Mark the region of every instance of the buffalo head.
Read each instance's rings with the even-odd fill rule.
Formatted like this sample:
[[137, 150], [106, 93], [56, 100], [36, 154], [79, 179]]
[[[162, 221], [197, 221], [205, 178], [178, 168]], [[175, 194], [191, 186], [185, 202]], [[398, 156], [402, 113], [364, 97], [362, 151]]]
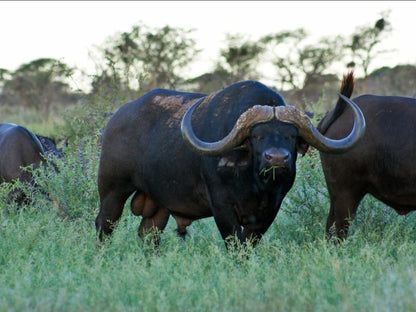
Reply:
[[[360, 110], [355, 103], [342, 94], [338, 94], [344, 101], [350, 105], [354, 113], [354, 124], [351, 133], [345, 138], [338, 140], [333, 140], [324, 136], [313, 126], [309, 117], [304, 113], [291, 106], [264, 106], [256, 105], [244, 112], [238, 119], [230, 133], [221, 140], [214, 142], [206, 142], [199, 139], [193, 131], [191, 121], [194, 110], [203, 102], [204, 98], [197, 101], [186, 111], [181, 123], [181, 132], [185, 141], [192, 150], [201, 155], [208, 156], [218, 156], [237, 147], [241, 150], [245, 148], [251, 150], [253, 155], [253, 164], [256, 180], [262, 184], [267, 181], [276, 180], [277, 176], [282, 176], [286, 175], [293, 176], [295, 172], [295, 164], [298, 152], [304, 154], [310, 144], [320, 151], [332, 154], [339, 154], [353, 147], [363, 135], [365, 130], [365, 120]], [[230, 167], [232, 163], [224, 162]]]

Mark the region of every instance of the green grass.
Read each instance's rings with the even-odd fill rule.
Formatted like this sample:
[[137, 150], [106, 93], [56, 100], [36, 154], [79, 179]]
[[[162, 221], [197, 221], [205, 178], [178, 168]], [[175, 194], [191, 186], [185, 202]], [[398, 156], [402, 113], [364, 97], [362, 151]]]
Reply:
[[99, 207], [95, 184], [98, 161], [98, 147], [91, 141], [85, 143], [81, 152], [75, 149], [67, 152], [68, 157], [59, 163], [60, 175], [39, 175], [40, 187], [50, 192], [54, 201], [49, 201], [39, 192], [34, 192], [35, 202], [17, 210], [15, 205], [7, 205], [3, 197], [10, 188], [3, 186], [0, 192], [0, 311], [256, 311], [414, 311], [416, 295], [416, 257], [414, 225], [414, 216], [403, 217], [371, 198], [366, 198], [362, 203], [348, 239], [340, 246], [326, 243], [324, 232], [325, 219], [329, 205], [318, 157], [306, 156], [298, 160], [298, 172], [294, 187], [287, 196], [275, 221], [257, 247], [227, 252], [212, 218], [196, 221], [189, 227], [189, 235], [184, 242], [176, 236], [174, 220], [170, 221], [162, 237], [159, 256], [142, 243], [136, 232], [141, 218], [133, 216], [127, 207], [111, 239], [101, 245], [97, 244], [94, 222]]
[[63, 125], [64, 122], [61, 117], [61, 114], [55, 112], [52, 114], [47, 115], [43, 115], [38, 112], [34, 109], [30, 108], [16, 106], [12, 107], [4, 106], [0, 106], [0, 123], [13, 123], [24, 126], [31, 131], [37, 134], [46, 136], [50, 136], [54, 138], [55, 129]]

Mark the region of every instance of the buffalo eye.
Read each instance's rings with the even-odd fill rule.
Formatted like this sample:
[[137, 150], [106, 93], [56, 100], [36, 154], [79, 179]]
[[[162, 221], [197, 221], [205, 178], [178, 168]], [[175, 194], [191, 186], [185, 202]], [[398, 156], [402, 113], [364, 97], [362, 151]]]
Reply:
[[262, 140], [263, 138], [263, 136], [262, 135], [254, 134], [256, 135], [252, 135], [252, 139], [258, 141]]
[[297, 137], [293, 134], [287, 134], [289, 135], [285, 135], [285, 139], [288, 140], [295, 140], [296, 138]]

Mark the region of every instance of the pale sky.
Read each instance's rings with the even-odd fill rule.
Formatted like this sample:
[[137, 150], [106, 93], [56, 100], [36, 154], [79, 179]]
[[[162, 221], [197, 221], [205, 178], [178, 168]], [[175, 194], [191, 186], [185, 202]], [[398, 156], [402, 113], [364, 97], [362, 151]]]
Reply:
[[143, 23], [151, 27], [161, 27], [166, 25], [196, 30], [191, 36], [196, 39], [198, 47], [202, 50], [192, 71], [192, 76], [202, 74], [212, 69], [224, 41], [225, 33], [238, 33], [247, 35], [254, 39], [266, 34], [295, 29], [301, 27], [305, 28], [312, 38], [320, 38], [325, 36], [350, 35], [358, 26], [371, 25], [379, 18], [382, 11], [391, 10], [390, 19], [393, 29], [391, 36], [384, 41], [384, 48], [397, 51], [379, 58], [375, 68], [400, 64], [416, 64], [416, 46], [415, 42], [416, 18], [416, 2], [412, 1], [0, 1], [0, 68], [14, 70], [24, 63], [43, 57], [60, 59], [69, 65], [84, 69], [90, 74], [95, 74], [95, 62], [89, 53], [108, 38], [118, 32], [130, 31], [135, 24]]

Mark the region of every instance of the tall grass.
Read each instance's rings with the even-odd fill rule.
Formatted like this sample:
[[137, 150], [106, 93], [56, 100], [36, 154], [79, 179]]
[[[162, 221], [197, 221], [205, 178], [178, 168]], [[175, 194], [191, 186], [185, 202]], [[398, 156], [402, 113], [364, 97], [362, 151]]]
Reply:
[[[352, 226], [352, 233], [342, 245], [327, 244], [324, 238], [324, 224], [329, 204], [317, 154], [298, 159], [298, 174], [293, 188], [285, 199], [281, 210], [259, 246], [245, 250], [226, 251], [213, 219], [209, 218], [194, 222], [184, 242], [175, 235], [175, 224], [171, 219], [163, 235], [159, 255], [155, 255], [150, 246], [144, 245], [136, 234], [140, 219], [126, 209], [111, 239], [101, 245], [97, 244], [94, 222], [98, 210], [95, 177], [99, 148], [91, 141], [80, 154], [74, 152], [61, 161], [57, 161], [60, 173], [38, 173], [39, 188], [50, 193], [51, 201], [42, 192], [35, 193], [35, 200], [30, 206], [6, 206], [3, 200], [0, 219], [0, 311], [289, 311], [413, 311], [416, 297], [415, 239], [412, 216], [405, 218], [392, 213], [383, 205], [368, 197], [364, 201]], [[2, 192], [7, 194], [8, 188], [3, 186]]]

